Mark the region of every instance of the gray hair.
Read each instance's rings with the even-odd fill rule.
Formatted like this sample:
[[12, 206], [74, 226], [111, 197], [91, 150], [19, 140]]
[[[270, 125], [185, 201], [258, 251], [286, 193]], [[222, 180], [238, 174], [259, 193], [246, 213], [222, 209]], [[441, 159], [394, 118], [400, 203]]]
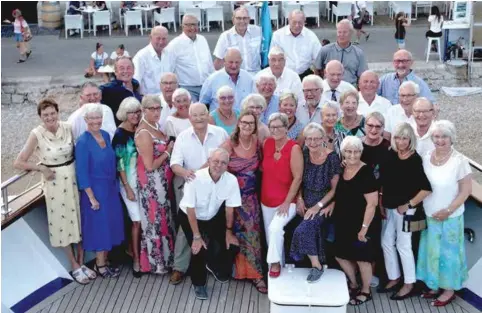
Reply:
[[220, 154], [224, 155], [229, 162], [230, 157], [229, 153], [226, 149], [218, 147], [219, 148], [210, 149], [209, 152], [209, 158], [212, 158], [214, 155], [219, 153]]
[[320, 76], [312, 74], [310, 74], [303, 78], [302, 84], [304, 85], [305, 82], [308, 82], [316, 84], [322, 91], [323, 89], [323, 80]]
[[127, 113], [130, 112], [136, 111], [141, 109], [141, 103], [134, 97], [126, 97], [121, 103], [116, 114], [117, 119], [121, 121], [125, 121], [127, 118]]
[[288, 128], [289, 124], [289, 120], [288, 116], [284, 113], [283, 113], [275, 112], [277, 113], [273, 113], [269, 116], [268, 123], [268, 128], [272, 122], [276, 120], [277, 120], [281, 121], [284, 127]]
[[361, 152], [363, 152], [363, 144], [360, 138], [353, 136], [349, 135], [351, 136], [346, 136], [343, 140], [340, 146], [340, 150], [342, 151], [342, 155], [348, 147], [352, 147]]
[[82, 94], [84, 90], [89, 87], [94, 87], [98, 89], [99, 89], [99, 87], [96, 83], [88, 81], [83, 84], [82, 84], [81, 88], [81, 92]]
[[192, 114], [192, 112], [195, 108], [199, 107], [203, 107], [205, 113], [209, 113], [209, 111], [205, 104], [198, 102], [194, 103], [192, 103], [189, 107], [189, 116], [193, 115]]
[[233, 95], [234, 97], [234, 91], [230, 86], [226, 85], [224, 85], [217, 90], [216, 95], [216, 99], [218, 99], [221, 95], [225, 93], [229, 93]]
[[401, 138], [408, 138], [410, 141], [409, 149], [410, 151], [414, 151], [416, 150], [417, 142], [417, 138], [414, 131], [412, 126], [408, 123], [404, 122], [397, 125], [391, 138], [391, 146], [394, 151], [398, 151], [398, 150], [395, 139], [396, 137]]
[[160, 82], [162, 83], [162, 82], [166, 77], [171, 76], [175, 77], [176, 78], [177, 86], [178, 84], [178, 79], [176, 74], [172, 72], [166, 72], [162, 74], [160, 78]]
[[148, 95], [144, 95], [142, 99], [141, 106], [144, 109], [148, 108], [152, 104], [159, 104], [161, 107], [162, 110], [162, 104], [159, 95], [149, 94]]
[[256, 75], [255, 82], [257, 84], [259, 84], [260, 83], [262, 79], [267, 79], [272, 80], [275, 84], [276, 86], [276, 78], [272, 73], [266, 72], [262, 72], [258, 75]]
[[280, 47], [279, 46], [275, 46], [271, 48], [268, 54], [268, 58], [271, 58], [273, 56], [278, 56], [280, 55], [285, 56], [284, 50]]
[[404, 81], [400, 86], [398, 91], [402, 90], [404, 88], [408, 87], [412, 88], [412, 89], [417, 96], [420, 94], [420, 88], [418, 84], [412, 81]]
[[189, 92], [189, 91], [184, 88], [178, 88], [173, 92], [172, 97], [173, 100], [177, 98], [179, 96], [187, 96], [190, 102], [192, 98], [190, 93]]
[[369, 120], [369, 119], [373, 118], [377, 120], [382, 125], [382, 129], [385, 125], [385, 120], [384, 115], [377, 111], [374, 111], [370, 113], [365, 117], [365, 126]]
[[337, 30], [339, 26], [345, 25], [349, 26], [350, 30], [353, 31], [354, 29], [353, 25], [351, 21], [347, 19], [342, 19], [341, 21], [337, 23], [336, 28]]
[[180, 24], [184, 24], [184, 20], [188, 17], [195, 18], [198, 23], [199, 23], [199, 21], [196, 15], [195, 15], [191, 13], [186, 13], [188, 14], [184, 14], [182, 19], [182, 23]]
[[294, 9], [296, 10], [291, 11], [288, 17], [289, 20], [291, 20], [291, 18], [295, 15], [299, 14], [303, 15], [303, 17], [306, 21], [306, 17], [303, 11], [299, 9]]
[[322, 114], [324, 110], [328, 108], [334, 109], [337, 113], [338, 118], [342, 117], [341, 116], [341, 111], [339, 103], [335, 101], [329, 100], [328, 99], [321, 107], [321, 112]]
[[415, 101], [413, 105], [414, 108], [416, 104], [423, 101], [424, 102], [426, 102], [430, 104], [430, 108], [433, 109], [434, 109], [434, 105], [433, 104], [428, 98], [424, 97], [418, 97]]
[[442, 133], [444, 135], [449, 137], [452, 145], [455, 143], [456, 139], [456, 130], [455, 125], [451, 122], [447, 120], [440, 120], [434, 122], [432, 128], [433, 126], [431, 138], [433, 142], [433, 136], [434, 132], [438, 131]]
[[103, 109], [101, 104], [99, 103], [88, 103], [82, 106], [83, 110], [83, 117], [86, 118], [89, 114], [96, 113], [101, 115], [99, 116], [103, 116]]
[[310, 122], [304, 129], [303, 132], [303, 136], [306, 137], [316, 131], [317, 131], [322, 135], [320, 136], [325, 137], [326, 133], [322, 126], [319, 124], [314, 122]]
[[247, 110], [248, 108], [249, 103], [251, 103], [251, 102], [259, 106], [261, 106], [263, 107], [263, 111], [266, 107], [266, 101], [264, 97], [259, 94], [254, 94], [254, 93], [245, 97], [241, 105], [243, 111]]
[[298, 103], [298, 99], [295, 93], [294, 93], [290, 91], [286, 91], [286, 90], [282, 92], [279, 98], [279, 104], [280, 104], [285, 100], [291, 98], [294, 100], [296, 106], [297, 108]]

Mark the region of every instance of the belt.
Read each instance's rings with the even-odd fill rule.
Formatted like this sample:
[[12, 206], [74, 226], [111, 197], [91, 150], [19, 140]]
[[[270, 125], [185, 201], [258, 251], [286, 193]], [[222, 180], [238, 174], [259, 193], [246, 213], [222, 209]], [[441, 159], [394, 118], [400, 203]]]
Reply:
[[68, 161], [61, 164], [54, 165], [50, 165], [42, 163], [41, 164], [49, 168], [55, 168], [69, 165], [73, 163], [75, 159], [73, 157], [72, 159]]

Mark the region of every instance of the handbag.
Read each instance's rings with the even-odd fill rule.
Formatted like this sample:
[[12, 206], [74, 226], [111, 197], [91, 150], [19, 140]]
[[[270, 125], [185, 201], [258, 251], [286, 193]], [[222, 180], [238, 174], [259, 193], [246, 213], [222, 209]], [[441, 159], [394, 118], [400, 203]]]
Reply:
[[424, 206], [419, 206], [416, 210], [414, 215], [408, 215], [405, 213], [403, 217], [403, 222], [402, 231], [405, 232], [418, 232], [426, 229], [427, 228], [426, 217], [423, 207]]
[[30, 41], [33, 37], [30, 31], [25, 31], [22, 33], [23, 37], [23, 41], [26, 42]]

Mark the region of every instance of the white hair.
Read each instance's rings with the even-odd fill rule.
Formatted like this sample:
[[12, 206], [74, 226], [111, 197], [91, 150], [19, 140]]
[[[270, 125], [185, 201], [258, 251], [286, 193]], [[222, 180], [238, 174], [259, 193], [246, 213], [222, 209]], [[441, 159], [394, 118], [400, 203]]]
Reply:
[[190, 117], [192, 115], [192, 111], [196, 108], [198, 107], [202, 107], [204, 108], [204, 112], [209, 113], [208, 109], [205, 104], [198, 102], [194, 103], [192, 103], [189, 107], [189, 113]]
[[316, 84], [322, 91], [323, 89], [323, 80], [320, 76], [312, 74], [310, 74], [303, 78], [302, 84], [304, 85], [305, 82], [308, 82]]
[[260, 83], [262, 79], [265, 79], [272, 80], [276, 86], [276, 78], [272, 73], [266, 72], [262, 72], [258, 75], [256, 75], [255, 83], [258, 84]]
[[217, 90], [216, 95], [217, 100], [222, 94], [229, 93], [233, 95], [234, 97], [234, 91], [230, 86], [226, 85], [224, 85]]
[[221, 154], [226, 157], [226, 158], [229, 162], [229, 153], [226, 149], [218, 147], [219, 148], [210, 149], [209, 152], [209, 158], [211, 158], [216, 154]]
[[268, 54], [268, 58], [271, 58], [273, 56], [277, 56], [282, 55], [284, 58], [285, 54], [284, 51], [281, 47], [277, 46], [275, 46], [271, 48]]
[[172, 97], [173, 100], [180, 96], [187, 96], [190, 102], [192, 98], [190, 93], [189, 92], [189, 91], [184, 88], [178, 88], [173, 92]]
[[166, 72], [162, 74], [160, 80], [161, 83], [165, 78], [169, 76], [173, 76], [176, 80], [176, 84], [178, 85], [178, 79], [176, 74], [171, 72]]
[[385, 124], [385, 119], [382, 113], [381, 113], [377, 111], [373, 111], [373, 112], [368, 113], [366, 117], [365, 118], [365, 125], [366, 125], [368, 121], [372, 118], [376, 119], [381, 125], [382, 127], [383, 128]]
[[432, 133], [432, 141], [434, 132], [438, 131], [442, 133], [444, 135], [449, 137], [452, 145], [455, 143], [456, 139], [456, 130], [455, 125], [451, 122], [447, 120], [440, 120], [434, 122], [432, 128], [433, 126]]
[[116, 111], [116, 116], [118, 120], [123, 121], [127, 120], [127, 113], [130, 112], [136, 111], [141, 109], [141, 103], [134, 97], [126, 97], [121, 103], [117, 112]]
[[144, 110], [145, 109], [151, 106], [153, 103], [158, 104], [161, 106], [161, 110], [162, 109], [162, 105], [161, 100], [159, 96], [154, 94], [147, 94], [149, 95], [144, 95], [141, 102], [141, 106]]
[[263, 111], [266, 107], [266, 101], [264, 97], [259, 94], [253, 94], [255, 93], [247, 95], [242, 102], [241, 106], [243, 111], [247, 110], [250, 103], [253, 103], [259, 106], [261, 106], [263, 107]]
[[321, 112], [322, 114], [324, 110], [328, 108], [334, 109], [337, 113], [337, 117], [340, 118], [341, 116], [341, 111], [339, 103], [335, 101], [329, 100], [322, 104], [321, 108]]
[[357, 150], [361, 152], [363, 152], [363, 144], [360, 138], [351, 135], [344, 138], [341, 144], [340, 149], [342, 152], [343, 154], [348, 147], [352, 147]]
[[345, 25], [349, 26], [350, 30], [353, 30], [354, 29], [353, 25], [351, 21], [347, 19], [342, 19], [341, 21], [337, 23], [336, 27], [338, 30], [338, 27], [342, 25]]
[[275, 112], [277, 113], [272, 113], [269, 117], [268, 122], [268, 126], [270, 126], [270, 125], [273, 121], [278, 120], [282, 122], [283, 126], [287, 128], [289, 125], [289, 120], [288, 116], [284, 113]]
[[399, 89], [399, 93], [404, 88], [408, 87], [412, 88], [413, 92], [417, 95], [421, 94], [420, 93], [420, 88], [418, 84], [412, 81], [405, 81], [400, 85]]
[[304, 129], [303, 132], [303, 136], [306, 137], [314, 132], [318, 131], [321, 135], [323, 137], [325, 137], [326, 133], [322, 126], [319, 124], [314, 122], [310, 122]]
[[196, 15], [195, 15], [191, 13], [186, 13], [185, 15], [184, 13], [182, 20], [182, 24], [184, 24], [185, 19], [188, 17], [195, 18], [198, 23], [199, 23], [199, 21]]
[[103, 116], [103, 109], [101, 104], [99, 103], [88, 103], [82, 106], [83, 112], [83, 117], [85, 118], [89, 115], [93, 113], [96, 113], [100, 115], [101, 116]]

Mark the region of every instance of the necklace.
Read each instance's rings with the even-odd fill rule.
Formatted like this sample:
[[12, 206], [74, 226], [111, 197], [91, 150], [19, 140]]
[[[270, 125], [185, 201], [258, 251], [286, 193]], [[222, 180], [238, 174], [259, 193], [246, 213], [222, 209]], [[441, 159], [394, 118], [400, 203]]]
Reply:
[[155, 125], [150, 124], [144, 117], [142, 117], [142, 121], [146, 123], [147, 125], [156, 130], [159, 130], [159, 126], [157, 122], [156, 123]]
[[284, 144], [279, 148], [276, 147], [276, 143], [275, 146], [275, 150], [274, 157], [276, 161], [280, 159], [281, 155], [281, 151], [284, 147], [288, 141], [287, 139]]
[[358, 120], [358, 116], [351, 122], [349, 123], [351, 124], [346, 123], [345, 117], [342, 118], [342, 123], [345, 128], [349, 129], [353, 129], [355, 126]]
[[220, 109], [218, 109], [218, 113], [222, 116], [227, 120], [231, 119], [231, 117], [233, 116], [233, 112], [232, 110], [229, 116], [226, 116], [226, 115], [222, 113]]
[[444, 164], [448, 159], [451, 155], [453, 151], [453, 149], [450, 149], [450, 150], [446, 155], [441, 158], [437, 158], [435, 150], [432, 155], [433, 156], [433, 160], [435, 164], [435, 165], [439, 166]]
[[240, 144], [245, 151], [249, 151], [252, 145], [252, 137], [250, 137], [249, 147], [248, 145], [247, 149], [242, 142], [242, 141], [243, 140], [239, 139]]
[[399, 152], [398, 153], [399, 158], [401, 159], [405, 159], [411, 152], [412, 151], [408, 150], [407, 151], [403, 153]]

